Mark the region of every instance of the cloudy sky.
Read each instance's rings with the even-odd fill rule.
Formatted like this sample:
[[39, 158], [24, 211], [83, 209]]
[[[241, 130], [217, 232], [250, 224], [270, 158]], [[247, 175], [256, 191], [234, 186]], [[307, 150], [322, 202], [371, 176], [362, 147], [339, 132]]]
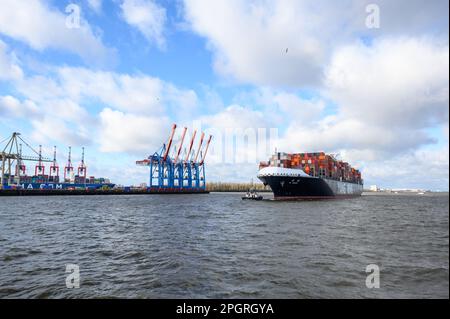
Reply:
[[[89, 175], [108, 176], [116, 183], [133, 184], [148, 181], [147, 170], [134, 164], [157, 150], [166, 140], [172, 123], [205, 129], [215, 134], [207, 161], [208, 179], [216, 181], [248, 181], [257, 174], [257, 160], [264, 160], [275, 147], [280, 151], [295, 152], [323, 151], [336, 154], [362, 170], [366, 185], [376, 184], [383, 187], [403, 187], [447, 190], [449, 181], [449, 85], [448, 0], [398, 0], [284, 1], [116, 0], [57, 1], [45, 0], [0, 0], [0, 141], [17, 130], [33, 145], [42, 144], [48, 155], [55, 144], [59, 150], [59, 161], [62, 167], [66, 159], [67, 146], [72, 145], [75, 163], [79, 160], [81, 146], [85, 146]], [[267, 144], [259, 134], [257, 143], [238, 143], [237, 132], [262, 131], [277, 130]], [[267, 152], [256, 152], [262, 143]], [[232, 142], [226, 143], [230, 133]]]

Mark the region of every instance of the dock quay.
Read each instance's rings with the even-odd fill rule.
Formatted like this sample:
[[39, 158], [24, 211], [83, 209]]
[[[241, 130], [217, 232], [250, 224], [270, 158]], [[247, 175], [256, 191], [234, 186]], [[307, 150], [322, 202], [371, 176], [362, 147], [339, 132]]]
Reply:
[[65, 189], [37, 189], [33, 190], [15, 189], [0, 189], [0, 196], [42, 196], [65, 195], [139, 195], [162, 194], [207, 194], [210, 192], [202, 188], [197, 190], [192, 188], [188, 189], [175, 189], [165, 188], [159, 189], [155, 188], [149, 189], [130, 189], [124, 188], [122, 189], [77, 189], [73, 190]]

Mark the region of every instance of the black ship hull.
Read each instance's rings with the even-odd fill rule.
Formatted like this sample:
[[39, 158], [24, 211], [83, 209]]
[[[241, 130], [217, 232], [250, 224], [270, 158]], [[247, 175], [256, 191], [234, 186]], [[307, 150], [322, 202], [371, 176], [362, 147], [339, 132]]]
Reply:
[[360, 196], [362, 192], [362, 185], [358, 184], [333, 180], [329, 180], [321, 178], [296, 176], [295, 177], [287, 176], [257, 176], [261, 181], [272, 189], [275, 199], [322, 199], [345, 198]]

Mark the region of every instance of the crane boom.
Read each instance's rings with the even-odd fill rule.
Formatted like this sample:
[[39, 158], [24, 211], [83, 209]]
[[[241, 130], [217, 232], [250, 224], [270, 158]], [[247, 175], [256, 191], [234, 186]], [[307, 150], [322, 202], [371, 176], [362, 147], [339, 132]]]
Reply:
[[187, 152], [185, 159], [185, 162], [187, 162], [189, 158], [189, 156], [191, 152], [195, 138], [196, 134], [197, 131], [195, 129], [194, 131], [190, 142], [189, 149]]
[[172, 129], [171, 135], [170, 135], [165, 152], [163, 156], [163, 161], [166, 161], [168, 155], [172, 144], [173, 139], [177, 125], [175, 124], [173, 124]]
[[201, 165], [203, 164], [208, 150], [212, 137], [212, 135], [210, 135], [207, 142], [206, 146], [205, 151], [201, 160], [199, 164]]
[[187, 128], [188, 127], [184, 127], [180, 143], [178, 150], [178, 151], [174, 160], [174, 163], [177, 163], [178, 158], [180, 154], [184, 140], [186, 134]]
[[198, 148], [194, 159], [194, 163], [196, 163], [200, 152], [204, 137], [205, 133], [204, 135], [204, 132], [202, 132], [200, 139]]

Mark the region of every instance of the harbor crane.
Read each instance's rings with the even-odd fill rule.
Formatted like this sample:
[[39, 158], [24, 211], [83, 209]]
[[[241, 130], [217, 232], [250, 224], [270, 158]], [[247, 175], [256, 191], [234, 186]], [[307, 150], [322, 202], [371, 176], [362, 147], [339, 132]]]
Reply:
[[86, 178], [87, 173], [87, 169], [84, 158], [85, 154], [84, 147], [82, 147], [82, 156], [81, 161], [78, 167], [78, 176], [82, 176], [82, 177]]
[[50, 167], [50, 176], [59, 176], [59, 166], [56, 159], [56, 146], [54, 146], [53, 161], [51, 166]]
[[205, 171], [205, 166], [204, 162], [212, 137], [210, 135], [204, 148], [204, 152], [202, 149], [205, 133], [201, 133], [199, 144], [196, 150], [193, 149], [197, 132], [198, 131], [194, 130], [187, 149], [184, 149], [184, 156], [180, 156], [183, 146], [187, 131], [187, 127], [183, 128], [179, 142], [174, 151], [173, 156], [169, 156], [172, 147], [177, 125], [173, 123], [172, 128], [167, 144], [163, 144], [160, 150], [154, 153], [143, 160], [135, 161], [138, 166], [148, 166], [150, 169], [150, 174], [149, 189], [185, 191], [194, 190], [203, 190], [206, 188]]
[[[1, 148], [0, 157], [1, 166], [0, 179], [0, 186], [11, 184], [17, 184], [20, 179], [20, 175], [25, 173], [25, 168], [24, 161], [31, 161], [38, 162], [35, 169], [36, 173], [44, 174], [44, 162], [52, 162], [52, 160], [42, 156], [42, 147], [41, 145], [38, 152], [24, 140], [19, 132], [14, 132], [11, 136], [0, 142], [0, 146], [6, 142], [5, 146]], [[22, 155], [22, 144], [23, 144], [35, 155]], [[16, 166], [14, 174], [12, 168], [15, 164]]]
[[71, 146], [69, 146], [68, 151], [68, 158], [66, 166], [64, 168], [64, 181], [66, 181], [69, 176], [69, 180], [73, 172], [73, 167], [71, 157]]

